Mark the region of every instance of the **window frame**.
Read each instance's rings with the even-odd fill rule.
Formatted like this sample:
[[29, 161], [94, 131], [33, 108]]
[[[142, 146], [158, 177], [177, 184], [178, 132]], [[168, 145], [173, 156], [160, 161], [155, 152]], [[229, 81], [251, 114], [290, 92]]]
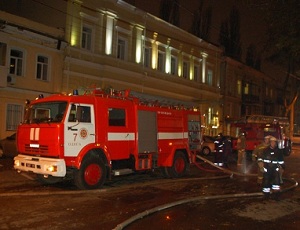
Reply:
[[[81, 48], [87, 50], [91, 51], [92, 50], [93, 34], [93, 28], [90, 26], [86, 24], [83, 24], [81, 34]], [[90, 31], [85, 31], [85, 30], [89, 30]]]
[[198, 82], [200, 78], [200, 71], [201, 73], [200, 69], [200, 65], [196, 64], [194, 66], [194, 73], [193, 80], [196, 82]]
[[[49, 56], [41, 54], [37, 54], [36, 59], [36, 78], [37, 80], [46, 81], [50, 81], [51, 62], [51, 58]], [[39, 58], [42, 58], [47, 59], [47, 63], [39, 61]], [[46, 70], [46, 80], [44, 75], [45, 67], [47, 67]], [[41, 69], [40, 67], [41, 65]]]
[[158, 51], [157, 62], [157, 69], [158, 71], [165, 72], [165, 53], [161, 51]]
[[[118, 36], [117, 43], [117, 53], [116, 55], [117, 59], [123, 60], [127, 60], [128, 52], [128, 39], [124, 38], [126, 37]], [[122, 42], [123, 44], [119, 43]]]
[[183, 70], [182, 73], [182, 77], [185, 79], [189, 79], [189, 64], [191, 64], [187, 61], [183, 61], [183, 68], [182, 66]]
[[206, 81], [207, 85], [213, 86], [213, 70], [212, 69], [208, 69], [207, 72], [207, 80]]
[[[16, 103], [10, 103], [6, 104], [6, 116], [5, 125], [6, 131], [16, 131], [19, 124], [22, 122], [23, 118], [24, 106], [20, 104]], [[14, 108], [9, 108], [10, 106]]]
[[[126, 121], [127, 117], [126, 113], [126, 109], [124, 108], [113, 107], [109, 107], [108, 110], [108, 126], [111, 127], [126, 127]], [[118, 120], [117, 118], [118, 115]], [[120, 115], [120, 119], [119, 117]]]
[[152, 58], [152, 48], [150, 47], [145, 47], [144, 50], [144, 66], [148, 68], [151, 68]]
[[172, 55], [171, 56], [171, 75], [178, 75], [178, 58], [176, 56]]
[[[10, 47], [9, 58], [9, 66], [10, 64], [9, 70], [9, 74], [11, 74], [15, 76], [24, 76], [24, 72], [25, 64], [24, 64], [26, 60], [25, 59], [25, 51], [22, 49], [14, 47], [12, 47], [11, 49]], [[12, 56], [12, 51], [16, 51], [22, 53], [22, 57]], [[14, 64], [12, 64], [12, 59], [16, 60]], [[14, 66], [14, 70], [12, 73], [12, 66]], [[20, 70], [20, 71], [17, 70], [21, 69]], [[16, 63], [18, 64], [15, 64]]]

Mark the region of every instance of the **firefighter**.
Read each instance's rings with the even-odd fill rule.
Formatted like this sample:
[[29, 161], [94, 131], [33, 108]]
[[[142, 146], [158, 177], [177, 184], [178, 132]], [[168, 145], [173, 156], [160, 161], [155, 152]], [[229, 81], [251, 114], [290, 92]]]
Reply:
[[219, 133], [217, 137], [214, 142], [215, 146], [215, 160], [214, 164], [218, 166], [224, 166], [223, 157], [224, 157], [225, 145], [225, 139], [222, 133]]
[[263, 174], [262, 191], [264, 194], [265, 198], [269, 198], [272, 191], [273, 194], [274, 192], [274, 198], [277, 200], [279, 196], [280, 188], [280, 174], [279, 170], [280, 166], [283, 168], [285, 168], [283, 156], [283, 149], [279, 149], [277, 146], [277, 140], [274, 136], [270, 137], [270, 145], [263, 152], [262, 156], [258, 158], [258, 162], [263, 162]]
[[238, 159], [237, 162], [238, 167], [242, 167], [240, 166], [245, 165], [246, 158], [246, 154], [245, 150], [246, 146], [246, 141], [245, 134], [243, 131], [239, 136], [237, 140]]
[[228, 167], [228, 158], [229, 156], [232, 152], [232, 142], [230, 138], [231, 137], [225, 137], [224, 140], [224, 147], [223, 162], [225, 167]]
[[252, 156], [252, 160], [256, 162], [257, 162], [257, 184], [261, 185], [262, 184], [263, 176], [263, 163], [262, 161], [258, 161], [258, 158], [261, 158], [264, 150], [269, 146], [270, 142], [270, 135], [268, 135], [264, 137], [264, 141], [254, 149]]

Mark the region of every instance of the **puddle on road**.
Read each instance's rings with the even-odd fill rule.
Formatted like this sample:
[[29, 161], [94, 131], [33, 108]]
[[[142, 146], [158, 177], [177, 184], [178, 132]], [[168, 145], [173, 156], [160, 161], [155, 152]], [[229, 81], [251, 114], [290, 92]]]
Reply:
[[300, 207], [299, 202], [291, 200], [282, 200], [277, 202], [275, 201], [263, 201], [260, 203], [256, 203], [248, 205], [242, 209], [236, 209], [232, 210], [233, 215], [236, 215], [242, 217], [246, 217], [251, 218], [258, 221], [271, 221], [291, 214], [295, 212], [300, 211]]

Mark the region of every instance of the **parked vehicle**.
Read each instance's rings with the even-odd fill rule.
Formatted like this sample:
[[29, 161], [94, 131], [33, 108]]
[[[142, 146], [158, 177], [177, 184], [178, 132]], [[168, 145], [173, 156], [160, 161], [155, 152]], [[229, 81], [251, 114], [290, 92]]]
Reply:
[[212, 154], [210, 153], [215, 152], [215, 142], [214, 144], [215, 137], [204, 135], [202, 139], [201, 148], [201, 153], [206, 156]]
[[236, 152], [237, 144], [237, 139], [240, 134], [244, 132], [246, 139], [246, 150], [248, 158], [251, 159], [252, 152], [263, 140], [265, 136], [270, 135], [275, 137], [278, 141], [280, 148], [284, 148], [286, 156], [290, 155], [292, 149], [291, 142], [290, 138], [285, 135], [289, 134], [289, 128], [290, 126], [288, 118], [284, 117], [280, 117], [257, 115], [252, 115], [244, 118], [231, 124], [231, 134], [236, 137], [233, 143], [233, 148]]
[[0, 141], [0, 157], [6, 156], [4, 157], [13, 157], [17, 155], [16, 137], [16, 133], [12, 134], [12, 135], [5, 138], [1, 140]]
[[106, 92], [99, 89], [95, 89], [83, 95], [76, 94], [72, 95], [54, 95], [32, 101], [28, 106], [23, 123], [18, 127], [17, 140], [19, 155], [14, 158], [14, 168], [19, 172], [23, 171], [35, 173], [40, 181], [44, 183], [55, 183], [63, 179], [72, 179], [77, 187], [81, 189], [92, 189], [99, 188], [111, 177], [137, 172], [159, 169], [167, 177], [175, 178], [183, 176], [188, 173], [190, 164], [196, 161], [196, 152], [200, 151], [200, 111], [193, 107], [185, 108], [171, 105], [167, 106], [163, 104], [158, 100], [152, 101], [130, 95], [130, 90]]

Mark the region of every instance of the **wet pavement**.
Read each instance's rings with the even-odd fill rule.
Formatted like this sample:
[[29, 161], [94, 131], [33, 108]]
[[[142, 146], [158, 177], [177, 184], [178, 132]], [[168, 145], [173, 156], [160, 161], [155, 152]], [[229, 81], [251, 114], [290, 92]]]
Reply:
[[[284, 186], [285, 192], [281, 194], [279, 201], [271, 200], [264, 200], [255, 176], [251, 176], [257, 170], [252, 162], [248, 162], [248, 175], [244, 176], [222, 172], [208, 164], [199, 161], [199, 167], [192, 166], [190, 176], [182, 179], [164, 179], [158, 171], [147, 174], [131, 175], [119, 177], [105, 184], [104, 188], [91, 191], [80, 191], [69, 182], [48, 186], [41, 185], [29, 175], [16, 173], [12, 168], [12, 159], [0, 159], [0, 209], [2, 217], [0, 221], [0, 229], [146, 229], [261, 229], [265, 228], [270, 229], [286, 228], [291, 229], [300, 229], [300, 192], [298, 187], [289, 190], [294, 184], [294, 179], [300, 181], [299, 169], [300, 159], [300, 150], [296, 150], [286, 160], [286, 166]], [[228, 167], [234, 172], [239, 172], [233, 161]]]

